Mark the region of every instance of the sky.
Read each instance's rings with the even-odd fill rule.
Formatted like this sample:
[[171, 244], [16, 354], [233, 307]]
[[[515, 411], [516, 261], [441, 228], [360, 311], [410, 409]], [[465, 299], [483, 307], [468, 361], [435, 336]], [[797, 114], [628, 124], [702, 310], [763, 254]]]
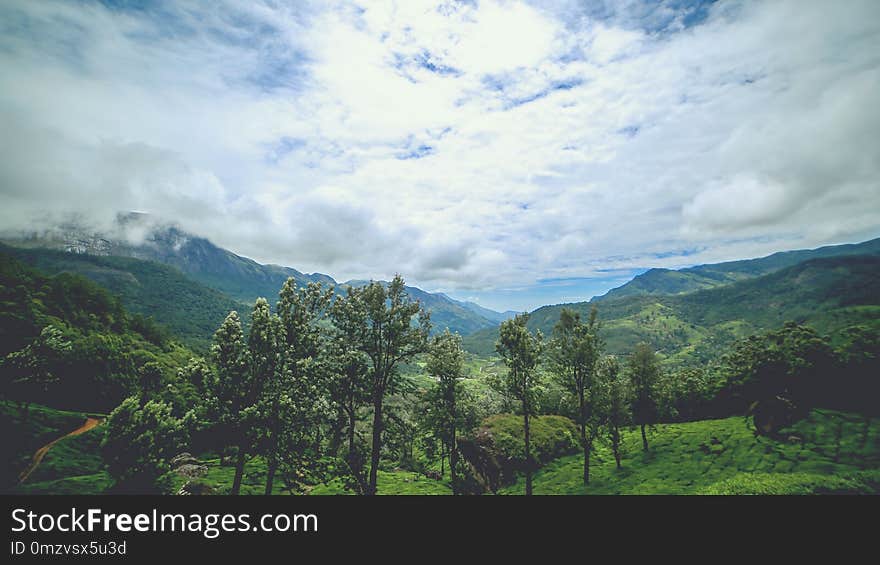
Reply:
[[6, 0], [0, 4], [0, 229], [30, 229], [71, 219], [108, 230], [119, 212], [142, 210], [244, 256], [348, 280], [405, 276], [407, 283], [500, 310], [530, 310], [543, 304], [587, 300], [654, 266], [671, 268], [766, 255], [776, 251], [867, 240], [880, 234], [880, 3], [875, 0], [657, 1], [626, 0], [289, 2], [278, 0], [145, 2]]

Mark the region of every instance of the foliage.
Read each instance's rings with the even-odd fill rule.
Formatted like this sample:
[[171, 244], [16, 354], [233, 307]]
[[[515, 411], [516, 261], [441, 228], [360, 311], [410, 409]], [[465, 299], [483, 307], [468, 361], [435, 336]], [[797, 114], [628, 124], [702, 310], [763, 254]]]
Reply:
[[532, 485], [531, 478], [536, 462], [533, 458], [530, 442], [530, 417], [535, 414], [539, 405], [540, 396], [541, 374], [538, 369], [543, 349], [543, 334], [532, 335], [527, 328], [528, 314], [523, 314], [502, 323], [499, 330], [499, 339], [496, 343], [496, 350], [508, 369], [506, 375], [490, 383], [499, 393], [518, 403], [523, 417], [524, 441], [524, 453], [526, 480], [526, 495], [532, 495]]
[[622, 429], [632, 421], [631, 401], [633, 395], [632, 384], [626, 376], [621, 372], [617, 359], [613, 356], [609, 356], [602, 359], [599, 371], [602, 389], [601, 394], [602, 399], [600, 411], [603, 415], [602, 422], [618, 468], [621, 466], [622, 444], [621, 437]]
[[592, 444], [599, 432], [604, 413], [599, 409], [602, 393], [596, 373], [596, 369], [604, 344], [598, 334], [600, 328], [597, 311], [593, 308], [586, 323], [582, 321], [579, 313], [566, 309], [561, 309], [559, 321], [554, 327], [548, 354], [550, 370], [556, 381], [564, 391], [577, 401], [576, 420], [580, 429], [580, 441], [584, 454], [584, 483], [589, 482], [589, 469]]
[[105, 434], [101, 444], [101, 451], [107, 470], [115, 481], [117, 489], [127, 492], [150, 492], [154, 490], [156, 480], [170, 469], [169, 460], [180, 452], [185, 443], [186, 435], [182, 422], [172, 416], [170, 406], [159, 401], [142, 402], [138, 396], [132, 396], [123, 401], [110, 415], [105, 424]]
[[[692, 494], [741, 473], [770, 473], [778, 475], [805, 473], [830, 477], [844, 477], [880, 468], [880, 421], [851, 413], [824, 410], [811, 412], [809, 416], [791, 427], [778, 439], [754, 436], [741, 417], [657, 425], [652, 435], [652, 446], [649, 452], [642, 452], [640, 434], [637, 428], [623, 429], [622, 469], [617, 470], [610, 448], [598, 446], [590, 485], [585, 486], [582, 481], [580, 456], [569, 456], [554, 460], [542, 468], [535, 476], [535, 493], [543, 494]], [[521, 481], [500, 490], [504, 494], [520, 494], [523, 486]], [[875, 482], [873, 492], [880, 492]]]
[[725, 356], [722, 366], [725, 384], [721, 392], [723, 400], [746, 407], [753, 417], [757, 433], [773, 434], [782, 427], [804, 416], [812, 406], [817, 406], [821, 401], [822, 388], [820, 382], [823, 376], [834, 369], [835, 359], [830, 343], [813, 329], [793, 323], [787, 323], [782, 329], [751, 337], [738, 343], [731, 353]]
[[110, 411], [137, 388], [138, 369], [149, 361], [158, 362], [168, 373], [192, 353], [174, 342], [154, 343], [154, 336], [138, 333], [147, 330], [122, 308], [120, 302], [95, 284], [79, 276], [65, 273], [50, 277], [25, 265], [8, 255], [0, 253], [0, 352], [4, 357], [17, 352], [12, 358], [23, 362], [28, 356], [28, 346], [39, 342], [41, 331], [50, 326], [59, 343], [69, 342], [70, 348], [65, 347], [51, 354], [44, 349], [42, 369], [48, 369], [55, 379], [48, 379], [39, 386], [31, 386], [25, 381], [12, 384], [22, 376], [20, 370], [27, 367], [28, 363], [11, 362], [0, 367], [1, 392], [10, 398], [84, 410]]
[[229, 311], [237, 308], [237, 302], [228, 296], [187, 276], [175, 267], [134, 258], [80, 254], [41, 249], [4, 248], [8, 253], [48, 274], [75, 273], [92, 281], [117, 297], [121, 305], [131, 314], [129, 325], [153, 344], [160, 345], [173, 335], [195, 350], [206, 350], [210, 343], [210, 336]]
[[441, 456], [448, 455], [453, 493], [457, 493], [458, 485], [457, 469], [458, 464], [456, 435], [465, 424], [461, 408], [464, 391], [460, 381], [463, 375], [463, 354], [460, 335], [452, 334], [447, 330], [442, 334], [436, 336], [431, 343], [427, 365], [427, 372], [437, 380], [436, 386], [432, 388], [428, 394], [423, 421], [432, 436], [442, 444]]
[[[44, 395], [59, 379], [57, 375], [59, 367], [63, 366], [63, 359], [72, 349], [70, 341], [66, 340], [62, 332], [57, 327], [50, 325], [42, 329], [39, 336], [21, 350], [9, 353], [3, 361], [4, 368], [11, 376], [10, 387], [25, 388], [25, 399], [35, 392]], [[27, 415], [27, 402], [24, 409]]]
[[580, 445], [577, 426], [570, 419], [560, 416], [535, 416], [530, 419], [530, 450], [528, 456], [526, 451], [524, 422], [522, 417], [510, 414], [500, 414], [489, 417], [471, 434], [459, 440], [459, 447], [463, 456], [486, 490], [496, 491], [500, 486], [512, 483], [520, 472], [527, 473], [556, 458], [577, 451]]
[[[372, 401], [373, 415], [370, 466], [368, 481], [365, 488], [366, 494], [375, 494], [382, 442], [383, 421], [383, 406], [386, 393], [393, 392], [398, 384], [398, 365], [425, 351], [431, 327], [429, 314], [423, 310], [418, 302], [413, 302], [405, 292], [404, 280], [398, 274], [387, 287], [375, 282], [361, 288], [349, 287], [346, 297], [336, 299], [331, 314], [333, 321], [343, 334], [353, 339], [352, 348], [363, 353], [368, 361], [369, 391]], [[418, 324], [412, 325], [412, 318], [418, 316]]]
[[648, 451], [648, 443], [645, 428], [657, 422], [659, 414], [659, 385], [661, 374], [659, 362], [655, 353], [648, 344], [640, 343], [636, 347], [627, 364], [627, 373], [632, 386], [632, 412], [633, 422], [640, 426], [643, 440], [643, 449]]

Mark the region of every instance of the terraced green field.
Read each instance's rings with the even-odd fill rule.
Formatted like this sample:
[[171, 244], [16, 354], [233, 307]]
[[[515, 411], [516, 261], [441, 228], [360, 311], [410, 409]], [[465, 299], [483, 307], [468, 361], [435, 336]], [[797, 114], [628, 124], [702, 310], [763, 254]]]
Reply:
[[[808, 484], [816, 492], [840, 490], [842, 486], [850, 485], [846, 492], [877, 492], [880, 485], [880, 419], [868, 420], [858, 415], [825, 410], [812, 412], [809, 417], [787, 430], [788, 437], [781, 441], [755, 437], [742, 417], [677, 424], [658, 425], [649, 436], [651, 451], [643, 453], [639, 431], [632, 429], [624, 433], [625, 453], [619, 471], [608, 448], [601, 447], [593, 459], [590, 485], [585, 487], [582, 482], [582, 457], [576, 455], [558, 459], [537, 473], [534, 480], [535, 494], [683, 494], [739, 492], [788, 494], [802, 493]], [[525, 488], [521, 479], [517, 484], [502, 489], [501, 494], [521, 494]], [[837, 479], [848, 479], [850, 483], [843, 484]]]
[[[786, 431], [783, 441], [755, 437], [743, 417], [656, 426], [649, 436], [651, 451], [643, 453], [638, 430], [625, 430], [623, 466], [618, 471], [608, 448], [600, 445], [593, 459], [591, 483], [585, 488], [581, 480], [582, 457], [573, 454], [550, 462], [534, 476], [535, 494], [741, 494], [880, 493], [880, 419], [869, 419], [859, 415], [821, 409]], [[81, 435], [62, 440], [53, 447], [27, 481], [11, 491], [30, 494], [101, 494], [113, 486], [102, 466], [98, 448], [102, 432], [101, 426]], [[0, 411], [6, 421], [14, 420], [34, 433], [25, 449], [36, 448], [80, 425], [86, 415], [33, 406], [27, 424], [17, 420], [18, 410], [10, 403], [0, 403]], [[379, 471], [379, 493], [393, 495], [451, 495], [447, 480], [439, 481], [408, 471]], [[221, 465], [216, 457], [202, 459], [209, 471], [198, 481], [213, 493], [227, 493], [234, 477], [234, 467]], [[242, 494], [263, 494], [266, 466], [261, 457], [248, 461], [242, 487]], [[312, 495], [350, 494], [340, 479], [306, 489]], [[176, 492], [187, 480], [172, 474], [166, 485], [167, 492]], [[500, 494], [515, 495], [525, 492], [522, 479], [515, 484], [502, 488]], [[32, 450], [12, 455], [19, 469], [27, 465]], [[272, 494], [293, 494], [278, 479]]]

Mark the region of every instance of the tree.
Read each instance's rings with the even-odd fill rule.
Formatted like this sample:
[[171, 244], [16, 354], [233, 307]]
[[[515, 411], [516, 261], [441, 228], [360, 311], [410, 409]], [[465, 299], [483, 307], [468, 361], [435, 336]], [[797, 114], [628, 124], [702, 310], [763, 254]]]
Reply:
[[228, 315], [215, 334], [211, 354], [217, 370], [207, 387], [206, 410], [225, 432], [229, 445], [237, 446], [236, 469], [231, 494], [237, 495], [240, 491], [247, 449], [247, 436], [242, 414], [251, 401], [250, 357], [238, 313], [234, 311]]
[[664, 374], [659, 385], [663, 408], [663, 416], [682, 421], [691, 421], [701, 419], [706, 417], [708, 407], [716, 392], [715, 382], [712, 374], [701, 367], [686, 367]]
[[646, 432], [646, 426], [653, 425], [657, 421], [658, 405], [657, 399], [658, 383], [661, 375], [659, 361], [653, 349], [647, 343], [638, 343], [628, 363], [628, 373], [633, 389], [632, 413], [634, 422], [640, 426], [644, 450], [648, 451], [649, 447]]
[[532, 495], [532, 479], [534, 464], [530, 447], [530, 416], [535, 415], [538, 402], [540, 376], [538, 369], [543, 348], [543, 336], [539, 330], [536, 335], [532, 335], [526, 325], [529, 318], [528, 314], [521, 314], [502, 323], [499, 329], [500, 336], [496, 344], [496, 351], [503, 360], [507, 368], [507, 373], [498, 380], [494, 380], [490, 383], [499, 393], [520, 404], [523, 417], [526, 476], [526, 495]]
[[151, 361], [144, 364], [138, 371], [138, 381], [141, 403], [145, 405], [148, 401], [156, 398], [162, 390], [164, 378], [164, 373], [162, 367], [158, 362]]
[[186, 365], [180, 368], [177, 373], [178, 380], [189, 384], [198, 395], [202, 395], [206, 392], [207, 386], [211, 379], [211, 369], [205, 359], [200, 357], [192, 357]]
[[[72, 351], [71, 341], [67, 340], [60, 329], [52, 325], [48, 325], [41, 330], [39, 336], [21, 350], [13, 352], [6, 356], [4, 363], [12, 372], [12, 385], [39, 390], [43, 394], [47, 393], [50, 387], [59, 381], [57, 374], [57, 368], [64, 356]], [[27, 421], [29, 414], [30, 394], [25, 390], [23, 405], [23, 419]]]
[[593, 306], [588, 320], [584, 323], [578, 313], [563, 307], [559, 320], [554, 328], [549, 350], [550, 369], [558, 384], [573, 397], [577, 399], [578, 407], [576, 420], [580, 431], [580, 441], [583, 452], [583, 482], [588, 485], [590, 473], [590, 458], [593, 442], [600, 429], [600, 419], [595, 409], [596, 396], [599, 392], [595, 369], [604, 345], [598, 334], [597, 310]]
[[[277, 457], [278, 435], [280, 431], [280, 406], [285, 400], [286, 385], [289, 378], [290, 364], [286, 363], [282, 322], [279, 316], [271, 314], [268, 302], [263, 298], [258, 298], [253, 308], [248, 343], [250, 365], [248, 382], [241, 422], [248, 433], [241, 436], [249, 436], [252, 444], [266, 455], [268, 468], [266, 488], [266, 494], [270, 494], [275, 471], [277, 467]], [[245, 449], [244, 439], [239, 449]]]
[[156, 479], [170, 469], [169, 461], [180, 452], [186, 441], [186, 434], [182, 422], [172, 416], [170, 405], [153, 400], [143, 403], [138, 394], [124, 400], [109, 416], [104, 426], [105, 430], [101, 445], [101, 453], [109, 474], [115, 479], [118, 489], [135, 492], [154, 492]]
[[835, 369], [836, 360], [828, 340], [811, 328], [788, 321], [781, 329], [746, 338], [738, 342], [734, 350], [723, 359], [722, 368], [725, 384], [722, 390], [722, 400], [730, 404], [733, 409], [744, 410], [753, 418], [756, 433], [772, 435], [781, 428], [806, 415], [811, 407], [829, 401], [840, 383], [835, 381], [834, 386], [823, 385], [823, 378]]
[[[332, 301], [333, 289], [324, 289], [320, 283], [310, 283], [305, 287], [298, 288], [294, 277], [288, 277], [281, 289], [276, 309], [280, 326], [277, 332], [282, 364], [278, 376], [266, 390], [269, 401], [266, 446], [268, 467], [265, 493], [270, 495], [279, 463], [282, 458], [294, 466], [299, 466], [311, 450], [311, 446], [320, 443], [314, 436], [320, 431], [320, 421], [323, 415], [325, 400], [322, 393], [325, 386], [322, 380], [326, 372], [319, 355], [322, 350], [322, 331], [319, 323]], [[279, 450], [283, 442], [285, 449]]]
[[[328, 346], [330, 350], [325, 357], [328, 361], [327, 369], [330, 375], [328, 386], [331, 405], [337, 414], [336, 429], [336, 437], [340, 438], [344, 435], [347, 439], [344, 459], [351, 479], [350, 485], [360, 494], [366, 494], [368, 487], [365, 450], [357, 435], [358, 416], [362, 408], [370, 402], [369, 360], [364, 353], [354, 347], [358, 341], [354, 335], [345, 331], [355, 329], [350, 327], [342, 329], [337, 327], [336, 334]], [[333, 309], [350, 307], [351, 303], [338, 299]], [[336, 445], [340, 440], [333, 440]], [[345, 316], [339, 315], [341, 319]]]
[[609, 356], [601, 359], [599, 371], [604, 389], [604, 420], [612, 450], [615, 458], [617, 469], [621, 468], [621, 429], [631, 422], [630, 395], [630, 384], [625, 375], [621, 373], [616, 357]]
[[427, 372], [438, 381], [430, 394], [429, 412], [435, 432], [443, 447], [443, 452], [449, 456], [452, 489], [454, 495], [458, 493], [456, 432], [460, 417], [456, 401], [463, 395], [460, 380], [462, 376], [464, 355], [461, 346], [461, 337], [457, 334], [451, 334], [448, 329], [444, 333], [435, 337], [432, 342], [427, 363]]
[[[332, 312], [334, 323], [353, 340], [354, 349], [361, 351], [368, 360], [368, 372], [373, 414], [371, 452], [369, 476], [365, 494], [375, 495], [383, 432], [383, 407], [386, 394], [397, 386], [398, 364], [411, 359], [426, 350], [430, 328], [429, 314], [407, 295], [402, 277], [397, 274], [387, 288], [380, 283], [373, 282], [362, 288], [349, 287], [347, 297], [337, 299]], [[418, 324], [412, 324], [414, 316], [418, 316]]]

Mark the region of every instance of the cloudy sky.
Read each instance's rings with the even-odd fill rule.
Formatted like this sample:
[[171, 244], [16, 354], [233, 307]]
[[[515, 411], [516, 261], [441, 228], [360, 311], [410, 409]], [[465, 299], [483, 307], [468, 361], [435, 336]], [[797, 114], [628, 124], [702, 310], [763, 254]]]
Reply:
[[413, 284], [500, 309], [530, 309], [542, 304], [587, 299], [650, 267], [674, 267], [761, 255], [780, 250], [865, 240], [880, 235], [880, 7], [876, 0], [725, 1], [545, 0], [303, 2], [236, 0], [201, 2], [70, 1], [8, 0], [0, 3], [0, 227], [29, 228], [75, 215], [97, 226], [107, 226], [119, 211], [144, 210], [245, 256], [346, 278], [387, 278], [399, 271]]

